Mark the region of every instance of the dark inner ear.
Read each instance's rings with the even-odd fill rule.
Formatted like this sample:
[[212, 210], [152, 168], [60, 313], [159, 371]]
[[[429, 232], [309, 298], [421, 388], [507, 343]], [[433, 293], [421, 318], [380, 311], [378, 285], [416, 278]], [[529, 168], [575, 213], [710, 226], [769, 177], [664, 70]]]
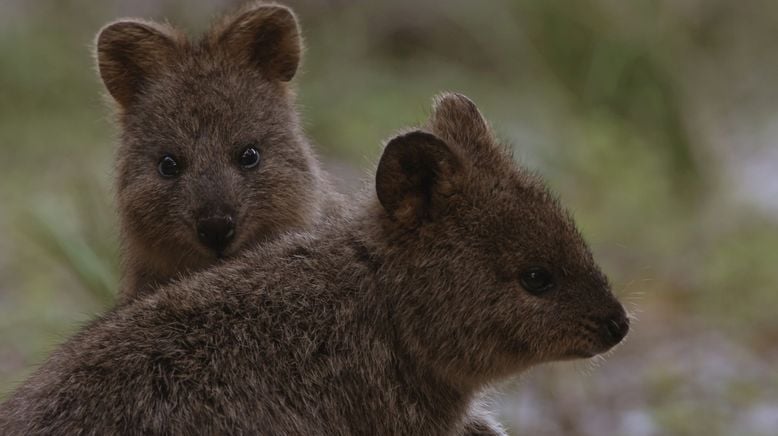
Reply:
[[443, 208], [444, 194], [450, 188], [451, 178], [459, 166], [458, 160], [446, 143], [434, 135], [420, 131], [415, 131], [394, 138], [387, 145], [381, 158], [376, 175], [376, 188], [379, 201], [391, 217], [409, 224], [432, 219], [436, 212]]
[[218, 41], [223, 44], [240, 60], [241, 59], [263, 72], [270, 79], [284, 81], [288, 81], [293, 78], [297, 70], [301, 55], [302, 47], [297, 21], [292, 12], [286, 7], [274, 5], [260, 6], [241, 15], [225, 29]]
[[126, 106], [132, 103], [143, 87], [156, 72], [160, 71], [176, 49], [176, 42], [161, 29], [157, 28], [153, 25], [137, 21], [120, 21], [105, 27], [98, 36], [97, 43], [98, 66], [101, 78], [109, 92], [120, 105]]

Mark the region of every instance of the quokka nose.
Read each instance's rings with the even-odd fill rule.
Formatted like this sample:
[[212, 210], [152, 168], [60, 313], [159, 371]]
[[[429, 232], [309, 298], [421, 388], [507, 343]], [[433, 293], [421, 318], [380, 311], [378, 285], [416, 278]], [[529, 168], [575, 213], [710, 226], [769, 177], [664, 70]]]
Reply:
[[197, 225], [198, 236], [201, 242], [209, 248], [218, 253], [222, 252], [227, 246], [233, 238], [235, 231], [235, 227], [234, 222], [231, 216], [215, 216], [198, 220]]
[[620, 314], [620, 315], [605, 321], [604, 329], [605, 337], [607, 338], [611, 345], [616, 345], [626, 336], [629, 330], [629, 320], [625, 313]]

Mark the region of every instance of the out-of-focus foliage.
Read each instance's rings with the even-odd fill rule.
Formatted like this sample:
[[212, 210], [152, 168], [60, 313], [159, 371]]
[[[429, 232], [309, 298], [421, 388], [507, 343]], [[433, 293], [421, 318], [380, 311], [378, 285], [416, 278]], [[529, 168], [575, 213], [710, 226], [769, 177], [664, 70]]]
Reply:
[[[778, 33], [778, 5], [761, 1], [693, 0], [581, 0], [409, 1], [300, 0], [288, 2], [300, 14], [307, 47], [303, 69], [297, 80], [306, 130], [333, 168], [370, 168], [380, 152], [380, 141], [406, 125], [424, 122], [431, 96], [442, 90], [459, 90], [475, 100], [521, 161], [545, 175], [573, 212], [618, 292], [638, 317], [628, 341], [603, 362], [546, 365], [507, 385], [495, 400], [503, 422], [518, 434], [772, 435], [778, 427], [778, 374], [771, 364], [778, 356], [778, 150], [778, 59], [773, 47]], [[111, 304], [118, 276], [117, 235], [111, 192], [114, 133], [93, 65], [90, 43], [101, 24], [128, 15], [170, 20], [198, 33], [213, 15], [237, 2], [39, 0], [8, 0], [0, 4], [0, 397], [15, 385], [63, 339]]]

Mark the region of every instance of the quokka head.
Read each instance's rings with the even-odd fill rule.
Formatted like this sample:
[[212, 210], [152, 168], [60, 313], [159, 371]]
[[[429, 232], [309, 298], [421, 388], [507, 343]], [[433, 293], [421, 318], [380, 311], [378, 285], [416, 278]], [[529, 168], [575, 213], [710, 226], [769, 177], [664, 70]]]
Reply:
[[630, 326], [625, 310], [612, 293], [606, 276], [602, 273], [572, 219], [538, 177], [515, 164], [509, 152], [499, 144], [473, 102], [461, 95], [447, 94], [437, 98], [428, 128], [399, 135], [387, 143], [376, 173], [376, 188], [383, 215], [381, 230], [389, 252], [393, 250], [425, 278], [422, 282], [404, 288], [400, 297], [402, 309], [395, 314], [406, 327], [404, 337], [439, 367], [456, 371], [460, 380], [469, 376], [506, 375], [544, 361], [591, 357], [608, 350], [623, 340]]
[[117, 195], [125, 240], [135, 247], [144, 247], [150, 262], [166, 259], [190, 268], [205, 265], [282, 230], [305, 223], [316, 200], [314, 190], [318, 170], [311, 151], [300, 132], [289, 82], [297, 71], [302, 49], [297, 19], [287, 7], [256, 3], [217, 23], [201, 40], [191, 41], [171, 26], [133, 19], [116, 21], [101, 30], [96, 41], [99, 73], [110, 95], [116, 100], [122, 133], [118, 157]]

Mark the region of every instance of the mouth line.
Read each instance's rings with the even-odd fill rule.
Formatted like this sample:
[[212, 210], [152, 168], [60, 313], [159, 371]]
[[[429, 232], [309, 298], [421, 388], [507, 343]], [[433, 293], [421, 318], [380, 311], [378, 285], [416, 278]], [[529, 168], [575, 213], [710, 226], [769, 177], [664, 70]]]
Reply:
[[237, 240], [230, 241], [225, 247], [218, 250], [207, 246], [200, 241], [194, 241], [195, 249], [198, 252], [207, 259], [216, 260], [221, 260], [231, 258], [241, 251], [242, 245]]
[[586, 359], [591, 358], [601, 353], [596, 352], [584, 350], [574, 350], [568, 353], [567, 353], [566, 357], [572, 359]]
[[222, 252], [217, 252], [219, 253], [215, 253], [215, 255], [216, 259], [221, 261], [223, 260], [227, 260], [233, 257], [233, 255], [228, 253]]

